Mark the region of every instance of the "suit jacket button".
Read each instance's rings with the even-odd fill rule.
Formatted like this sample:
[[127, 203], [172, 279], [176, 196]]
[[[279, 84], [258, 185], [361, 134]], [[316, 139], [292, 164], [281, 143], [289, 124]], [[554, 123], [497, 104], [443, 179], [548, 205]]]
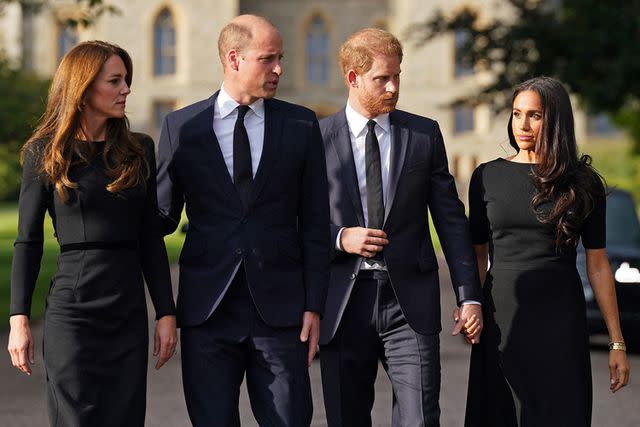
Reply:
[[243, 250], [241, 248], [237, 248], [235, 251], [235, 252], [237, 255], [241, 255], [243, 254]]
[[352, 273], [350, 277], [351, 280], [355, 280], [357, 277], [358, 276], [354, 273]]

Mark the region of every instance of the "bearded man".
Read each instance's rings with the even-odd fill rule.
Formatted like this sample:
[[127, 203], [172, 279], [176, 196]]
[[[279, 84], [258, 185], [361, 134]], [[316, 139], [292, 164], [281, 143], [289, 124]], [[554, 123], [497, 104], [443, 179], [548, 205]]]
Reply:
[[379, 361], [387, 372], [393, 387], [393, 426], [438, 426], [440, 378], [439, 334], [441, 325], [438, 265], [429, 230], [428, 215], [430, 211], [446, 257], [458, 303], [462, 307], [453, 334], [463, 330], [469, 343], [478, 343], [482, 324], [480, 284], [463, 205], [458, 198], [453, 177], [449, 174], [442, 136], [436, 121], [395, 109], [399, 94], [402, 48], [396, 37], [385, 31], [371, 28], [357, 31], [340, 48], [340, 63], [349, 92], [347, 105], [342, 111], [321, 121], [328, 175], [333, 253], [329, 291], [321, 326], [321, 363], [324, 399], [329, 426], [371, 426], [371, 411], [374, 399], [374, 386]]

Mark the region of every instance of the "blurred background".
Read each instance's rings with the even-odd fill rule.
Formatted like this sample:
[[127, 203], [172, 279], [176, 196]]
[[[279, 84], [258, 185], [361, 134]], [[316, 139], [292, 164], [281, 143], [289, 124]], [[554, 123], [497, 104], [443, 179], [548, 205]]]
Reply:
[[[592, 155], [595, 166], [612, 186], [632, 192], [636, 209], [640, 196], [640, 28], [640, 2], [636, 0], [617, 1], [573, 0], [244, 0], [0, 0], [0, 320], [0, 329], [6, 329], [12, 244], [15, 238], [20, 177], [19, 149], [29, 136], [44, 108], [49, 81], [64, 53], [81, 40], [102, 39], [121, 45], [131, 54], [134, 65], [132, 92], [126, 108], [133, 130], [149, 133], [157, 140], [165, 114], [211, 95], [219, 87], [223, 77], [217, 51], [217, 36], [224, 23], [241, 12], [266, 16], [281, 30], [285, 45], [284, 74], [277, 97], [311, 107], [321, 118], [343, 108], [347, 95], [338, 65], [337, 50], [346, 37], [359, 28], [371, 26], [388, 29], [402, 40], [405, 50], [399, 108], [437, 119], [444, 135], [451, 173], [455, 176], [462, 201], [466, 199], [468, 179], [479, 163], [511, 154], [506, 131], [511, 87], [527, 78], [543, 74], [560, 78], [573, 94], [577, 136], [581, 152]], [[58, 249], [49, 223], [43, 265], [34, 302], [34, 317], [40, 316]], [[171, 259], [175, 262], [184, 237], [180, 233], [166, 238]]]

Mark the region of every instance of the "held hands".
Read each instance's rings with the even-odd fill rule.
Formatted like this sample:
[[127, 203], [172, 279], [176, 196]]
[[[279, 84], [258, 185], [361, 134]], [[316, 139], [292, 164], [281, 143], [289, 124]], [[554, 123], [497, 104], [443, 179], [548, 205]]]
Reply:
[[177, 340], [176, 317], [173, 315], [165, 315], [158, 320], [156, 324], [154, 338], [154, 349], [153, 356], [159, 356], [155, 365], [155, 369], [160, 369], [175, 353], [175, 349], [177, 344]]
[[630, 370], [625, 351], [617, 350], [609, 350], [609, 356], [610, 386], [611, 393], [614, 393], [623, 387], [626, 386], [629, 380]]
[[30, 376], [32, 374], [31, 365], [35, 363], [34, 352], [34, 345], [28, 318], [26, 315], [15, 315], [10, 317], [10, 331], [8, 343], [8, 352], [10, 353], [13, 366]]
[[300, 337], [300, 341], [309, 345], [308, 356], [308, 367], [310, 367], [316, 353], [318, 345], [320, 332], [320, 317], [319, 313], [309, 311], [305, 311], [303, 317], [303, 323]]
[[483, 318], [481, 308], [481, 306], [477, 304], [465, 304], [463, 303], [461, 308], [455, 308], [453, 312], [454, 327], [452, 331], [452, 335], [463, 334], [466, 341], [471, 344], [476, 344], [480, 342], [480, 337], [483, 326]]
[[386, 233], [382, 230], [357, 227], [348, 227], [342, 229], [340, 237], [340, 245], [345, 252], [362, 256], [367, 258], [371, 258], [377, 253], [383, 250], [383, 247], [389, 243]]

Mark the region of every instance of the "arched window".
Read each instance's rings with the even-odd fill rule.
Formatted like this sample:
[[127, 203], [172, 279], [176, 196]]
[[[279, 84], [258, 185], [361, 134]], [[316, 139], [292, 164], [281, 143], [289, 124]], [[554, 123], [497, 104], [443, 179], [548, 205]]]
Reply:
[[464, 56], [463, 53], [464, 48], [469, 44], [470, 40], [470, 34], [464, 31], [460, 30], [456, 30], [454, 34], [455, 42], [454, 51], [455, 63], [455, 77], [461, 77], [474, 74], [474, 69], [473, 64], [469, 63]]
[[306, 34], [306, 78], [309, 83], [322, 84], [328, 82], [329, 54], [329, 37], [327, 28], [322, 18], [316, 15], [309, 24]]
[[172, 14], [168, 9], [164, 9], [158, 16], [154, 24], [154, 75], [170, 75], [175, 74], [176, 68], [176, 32]]
[[58, 35], [58, 63], [66, 53], [73, 47], [78, 43], [78, 33], [76, 28], [66, 25], [60, 25]]
[[454, 117], [454, 133], [459, 134], [473, 131], [475, 127], [474, 107], [464, 104], [455, 106], [453, 109]]

